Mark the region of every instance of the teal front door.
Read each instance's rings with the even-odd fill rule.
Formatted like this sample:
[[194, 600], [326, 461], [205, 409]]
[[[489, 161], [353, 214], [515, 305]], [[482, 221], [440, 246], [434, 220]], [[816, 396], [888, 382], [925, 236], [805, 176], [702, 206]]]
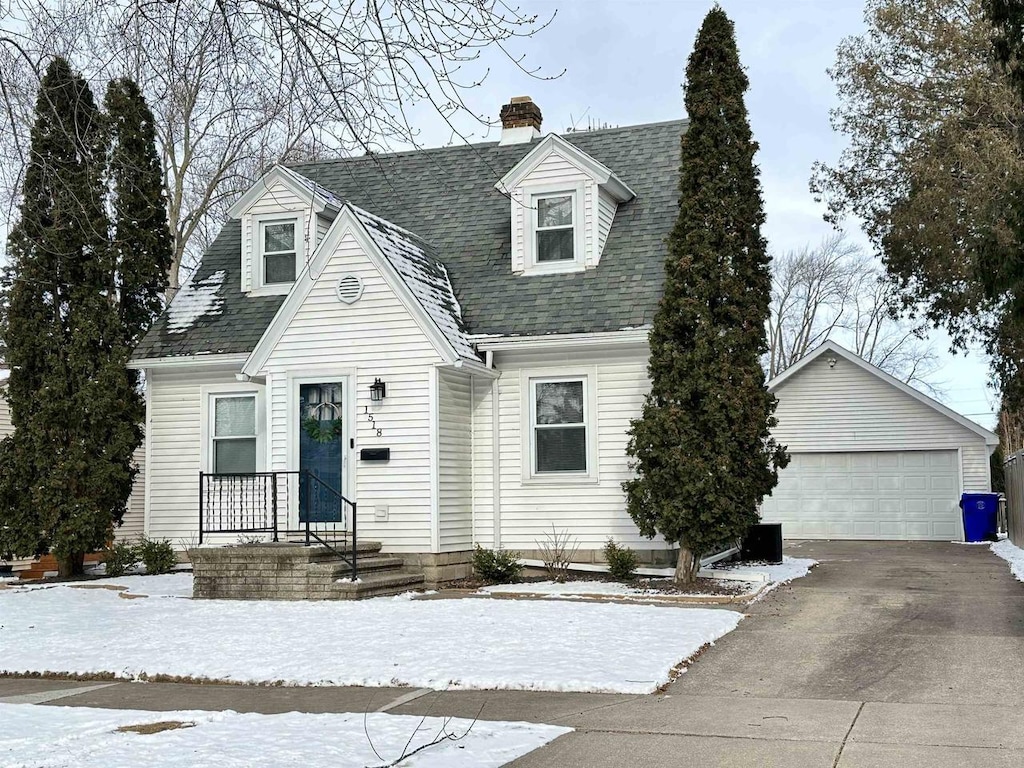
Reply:
[[299, 523], [337, 523], [343, 521], [340, 499], [344, 486], [344, 457], [346, 432], [343, 383], [301, 384], [299, 390], [299, 466], [300, 472]]

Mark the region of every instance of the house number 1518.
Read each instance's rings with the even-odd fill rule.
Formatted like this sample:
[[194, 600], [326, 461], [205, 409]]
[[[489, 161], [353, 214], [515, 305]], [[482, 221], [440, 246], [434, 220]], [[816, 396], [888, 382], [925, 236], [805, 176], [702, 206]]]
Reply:
[[371, 425], [371, 429], [374, 429], [377, 437], [382, 437], [382, 428], [376, 427], [374, 416], [369, 411], [369, 407], [364, 405], [364, 412], [370, 425]]

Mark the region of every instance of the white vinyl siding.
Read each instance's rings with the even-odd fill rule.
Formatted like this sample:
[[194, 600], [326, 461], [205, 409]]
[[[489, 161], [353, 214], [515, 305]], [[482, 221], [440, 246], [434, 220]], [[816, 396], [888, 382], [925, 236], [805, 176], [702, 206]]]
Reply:
[[[265, 366], [269, 403], [269, 451], [272, 470], [294, 469], [290, 411], [296, 406], [289, 399], [289, 377], [316, 378], [334, 382], [340, 375], [348, 376], [348, 394], [356, 397], [349, 412], [355, 415], [354, 448], [349, 450], [347, 491], [359, 505], [359, 537], [382, 542], [388, 552], [431, 552], [431, 464], [430, 369], [442, 360], [409, 312], [351, 235], [343, 237], [287, 329], [282, 333]], [[363, 295], [351, 305], [340, 302], [335, 291], [339, 278], [347, 274], [355, 275], [363, 282]], [[390, 447], [390, 462], [383, 463], [358, 461], [359, 448]], [[387, 397], [380, 403], [371, 403], [369, 387], [378, 377], [387, 385]], [[387, 507], [387, 520], [376, 520], [375, 509]], [[371, 424], [367, 411], [375, 417]]]
[[792, 452], [814, 452], [889, 451], [961, 449], [964, 491], [986, 492], [990, 490], [988, 451], [983, 437], [841, 357], [836, 360], [835, 368], [830, 368], [827, 353], [813, 361], [780, 386], [775, 393], [779, 401], [776, 413], [778, 424], [772, 434]]
[[260, 219], [297, 217], [296, 246], [300, 253], [296, 266], [296, 274], [302, 270], [305, 258], [311, 254], [315, 241], [317, 225], [313, 220], [313, 214], [310, 200], [301, 198], [279, 181], [268, 189], [241, 217], [242, 290], [247, 292], [255, 290], [262, 290], [280, 293], [287, 291], [290, 285], [274, 286], [264, 289], [259, 286], [258, 279], [261, 269], [256, 262], [261, 250], [259, 224]]
[[[646, 372], [647, 347], [630, 351], [590, 355], [569, 352], [547, 355], [496, 355], [496, 366], [503, 372], [498, 382], [499, 406], [500, 546], [513, 549], [534, 549], [553, 528], [572, 534], [583, 550], [599, 550], [610, 536], [630, 547], [646, 549], [667, 549], [663, 539], [648, 540], [642, 537], [626, 511], [625, 497], [621, 484], [632, 477], [625, 451], [630, 420], [638, 416], [649, 385]], [[529, 479], [529, 439], [524, 439], [523, 428], [530, 423], [526, 390], [530, 377], [570, 378], [585, 368], [593, 380], [594, 419], [592, 425], [595, 462], [590, 477], [538, 482]], [[478, 531], [493, 525], [492, 464], [486, 457], [490, 446], [480, 426], [478, 433], [481, 437], [476, 448], [476, 498], [481, 502], [476, 511]], [[490, 382], [480, 385], [477, 424], [490, 424]]]
[[326, 235], [330, 227], [333, 222], [333, 218], [320, 214], [317, 214], [315, 222], [315, 241], [311, 250], [310, 253], [317, 247]]
[[133, 483], [131, 495], [128, 501], [127, 508], [120, 527], [114, 529], [114, 537], [116, 541], [135, 541], [142, 537], [145, 531], [145, 482], [146, 466], [145, 461], [146, 449], [145, 440], [135, 452], [133, 458], [138, 470]]
[[610, 194], [603, 190], [599, 193], [598, 204], [598, 223], [597, 228], [598, 232], [597, 249], [596, 256], [594, 263], [596, 264], [603, 252], [608, 235], [613, 224], [617, 209], [617, 204]]
[[11, 422], [10, 407], [6, 399], [6, 387], [0, 385], [0, 440], [13, 433], [14, 428]]
[[494, 414], [492, 392], [495, 382], [488, 377], [472, 377], [472, 473], [472, 516], [474, 524], [474, 541], [486, 547], [495, 547], [494, 530], [494, 487], [494, 454], [495, 450], [493, 423]]
[[448, 369], [438, 369], [438, 455], [439, 529], [440, 551], [445, 552], [471, 549], [473, 542], [472, 519], [472, 466], [473, 420], [470, 376]]
[[149, 395], [147, 438], [150, 442], [148, 474], [149, 499], [146, 524], [147, 534], [152, 538], [168, 538], [178, 548], [198, 537], [198, 478], [204, 453], [203, 435], [206, 431], [203, 426], [203, 388], [213, 386], [238, 387], [235, 377], [236, 369], [225, 368], [216, 370], [185, 369], [176, 371], [152, 369], [148, 371]]

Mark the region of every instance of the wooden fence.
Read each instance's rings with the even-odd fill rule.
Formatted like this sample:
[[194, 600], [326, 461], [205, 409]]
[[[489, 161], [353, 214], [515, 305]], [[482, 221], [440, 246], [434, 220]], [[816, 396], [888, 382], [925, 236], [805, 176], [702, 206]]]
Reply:
[[1011, 541], [1018, 546], [1024, 547], [1024, 451], [1019, 451], [1006, 459], [1004, 467], [1006, 490], [1006, 516], [1007, 530]]

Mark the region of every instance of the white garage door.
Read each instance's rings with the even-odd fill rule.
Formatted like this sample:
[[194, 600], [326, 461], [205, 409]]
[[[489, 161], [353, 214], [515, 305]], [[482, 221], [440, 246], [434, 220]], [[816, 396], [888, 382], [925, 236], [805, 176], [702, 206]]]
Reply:
[[780, 472], [779, 485], [762, 504], [762, 519], [766, 522], [781, 522], [785, 538], [878, 539], [896, 540], [913, 539], [953, 540], [961, 538], [958, 455], [957, 451], [850, 452], [848, 453], [794, 453], [788, 467]]

